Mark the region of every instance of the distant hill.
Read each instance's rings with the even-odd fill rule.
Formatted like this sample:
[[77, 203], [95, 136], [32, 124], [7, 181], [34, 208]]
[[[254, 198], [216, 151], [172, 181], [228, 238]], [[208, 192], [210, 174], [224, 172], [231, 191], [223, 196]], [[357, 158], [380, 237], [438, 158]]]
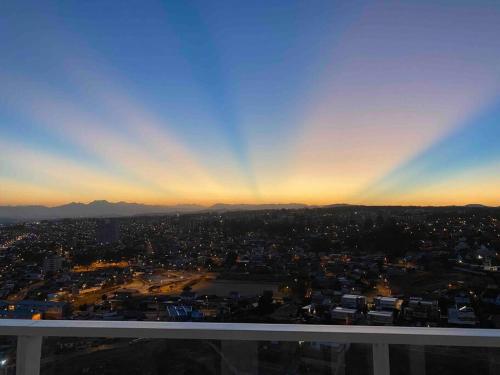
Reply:
[[[342, 203], [320, 206], [311, 206], [299, 203], [275, 204], [232, 204], [218, 203], [211, 206], [205, 206], [193, 204], [163, 205], [152, 205], [123, 202], [109, 202], [105, 200], [97, 200], [87, 204], [74, 202], [56, 207], [48, 207], [39, 205], [23, 206], [0, 206], [0, 223], [9, 223], [18, 221], [29, 220], [59, 219], [68, 218], [113, 217], [121, 217], [143, 215], [179, 214], [203, 212], [218, 212], [241, 211], [264, 210], [315, 208], [321, 207], [326, 208], [359, 207], [364, 207]], [[470, 204], [460, 207], [477, 208], [489, 208], [480, 204]]]
[[230, 204], [216, 203], [207, 209], [220, 212], [221, 211], [235, 211], [258, 210], [286, 209], [299, 209], [309, 207], [305, 204], [296, 203], [280, 204]]
[[328, 208], [346, 207], [354, 206], [353, 205], [344, 203], [338, 203], [336, 204], [332, 204], [323, 206], [323, 207]]
[[90, 217], [117, 217], [150, 214], [162, 214], [181, 213], [196, 212], [205, 209], [206, 207], [192, 204], [180, 205], [150, 205], [122, 202], [113, 203], [103, 200], [97, 200], [87, 204], [74, 202], [56, 207], [36, 206], [0, 206], [0, 217], [3, 221], [14, 220], [33, 220]]
[[258, 210], [271, 209], [294, 209], [307, 207], [307, 205], [294, 203], [288, 204], [224, 204], [220, 203], [209, 207], [193, 204], [165, 205], [150, 205], [134, 203], [120, 202], [113, 203], [105, 200], [97, 200], [87, 204], [74, 202], [56, 207], [48, 207], [39, 205], [25, 206], [0, 206], [0, 222], [7, 222], [23, 220], [33, 220], [94, 217], [120, 217], [140, 215], [187, 213], [215, 211], [219, 212], [228, 211]]

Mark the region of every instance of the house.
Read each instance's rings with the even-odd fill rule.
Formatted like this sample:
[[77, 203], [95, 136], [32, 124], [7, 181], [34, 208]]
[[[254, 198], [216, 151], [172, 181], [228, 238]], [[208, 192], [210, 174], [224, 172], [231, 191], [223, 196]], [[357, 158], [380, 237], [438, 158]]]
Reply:
[[6, 310], [1, 310], [1, 318], [24, 319], [61, 319], [66, 315], [68, 304], [63, 302], [59, 302], [30, 300], [25, 300], [9, 304]]
[[374, 300], [375, 307], [377, 311], [385, 311], [400, 310], [403, 301], [402, 300], [395, 297], [375, 297]]
[[411, 320], [415, 319], [420, 320], [431, 320], [435, 321], [440, 319], [440, 310], [439, 305], [437, 300], [424, 300], [421, 298], [409, 298], [408, 306], [404, 308], [404, 315], [407, 320]]
[[377, 311], [373, 310], [375, 311], [369, 311], [367, 315], [367, 318], [370, 324], [377, 325], [393, 325], [394, 321], [394, 315], [392, 311]]
[[448, 324], [455, 326], [470, 327], [478, 325], [478, 321], [474, 311], [471, 307], [463, 306], [459, 308], [448, 308]]
[[365, 296], [349, 294], [344, 294], [341, 299], [341, 306], [344, 308], [351, 309], [362, 310], [365, 308], [366, 304], [366, 298]]
[[331, 310], [331, 319], [339, 323], [349, 324], [353, 324], [354, 323], [359, 319], [360, 315], [357, 309], [352, 309], [341, 307], [335, 307], [335, 308]]

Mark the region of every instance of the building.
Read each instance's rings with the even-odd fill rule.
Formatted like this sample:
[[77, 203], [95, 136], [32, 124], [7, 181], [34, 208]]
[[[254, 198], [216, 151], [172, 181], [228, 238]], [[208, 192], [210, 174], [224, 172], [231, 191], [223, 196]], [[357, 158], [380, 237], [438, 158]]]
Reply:
[[400, 310], [403, 301], [402, 300], [395, 297], [375, 297], [374, 300], [375, 309], [378, 311], [385, 311]]
[[0, 317], [8, 319], [30, 319], [34, 320], [45, 319], [51, 320], [56, 319], [63, 319], [66, 314], [68, 306], [66, 303], [62, 302], [40, 301], [34, 300], [25, 300], [14, 303], [7, 304], [5, 309], [0, 310]]
[[167, 318], [172, 321], [185, 321], [189, 320], [192, 312], [193, 311], [191, 306], [186, 306], [182, 305], [178, 306], [176, 305], [167, 305], [166, 308], [167, 314]]
[[360, 316], [358, 310], [354, 309], [350, 309], [342, 307], [335, 307], [331, 312], [331, 316], [332, 320], [338, 322], [338, 323], [351, 324], [355, 323], [359, 318]]
[[412, 319], [428, 321], [429, 320], [434, 321], [438, 321], [440, 318], [440, 310], [439, 306], [438, 301], [434, 300], [424, 300], [421, 298], [409, 298], [408, 306], [404, 308], [404, 315], [407, 320], [414, 320]]
[[448, 308], [448, 324], [453, 326], [457, 326], [472, 327], [477, 325], [478, 321], [474, 311], [471, 307], [463, 306], [459, 308]]
[[392, 311], [369, 311], [367, 315], [367, 318], [370, 324], [377, 325], [393, 325], [394, 321], [394, 315]]
[[366, 304], [366, 297], [364, 296], [358, 295], [346, 294], [342, 296], [341, 301], [341, 306], [344, 308], [351, 309], [362, 310], [365, 308]]

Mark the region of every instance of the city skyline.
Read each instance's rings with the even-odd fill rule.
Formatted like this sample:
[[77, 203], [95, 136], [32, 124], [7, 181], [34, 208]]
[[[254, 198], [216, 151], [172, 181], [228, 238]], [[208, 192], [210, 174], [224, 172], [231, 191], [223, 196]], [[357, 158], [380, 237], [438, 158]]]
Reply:
[[153, 204], [275, 203], [397, 205], [461, 205], [470, 203], [500, 206], [500, 38], [500, 4], [493, 2], [376, 2], [288, 2], [268, 1], [236, 4], [232, 2], [145, 2], [139, 7], [128, 1], [119, 4], [35, 2], [1, 3], [0, 9], [6, 20], [0, 26], [3, 54], [0, 64], [0, 205], [40, 204], [49, 206], [102, 199]]

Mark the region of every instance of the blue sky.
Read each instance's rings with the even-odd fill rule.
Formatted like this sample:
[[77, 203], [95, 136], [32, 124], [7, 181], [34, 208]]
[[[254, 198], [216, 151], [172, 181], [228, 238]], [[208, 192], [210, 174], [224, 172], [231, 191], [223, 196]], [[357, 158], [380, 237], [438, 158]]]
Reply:
[[300, 201], [307, 203], [461, 204], [480, 199], [479, 203], [500, 204], [498, 184], [500, 156], [493, 140], [499, 136], [500, 30], [500, 3], [491, 1], [384, 2], [330, 1], [185, 1], [78, 1], [56, 2], [19, 1], [1, 3], [0, 114], [0, 204], [58, 204], [70, 200], [110, 199], [153, 203], [276, 202]]

